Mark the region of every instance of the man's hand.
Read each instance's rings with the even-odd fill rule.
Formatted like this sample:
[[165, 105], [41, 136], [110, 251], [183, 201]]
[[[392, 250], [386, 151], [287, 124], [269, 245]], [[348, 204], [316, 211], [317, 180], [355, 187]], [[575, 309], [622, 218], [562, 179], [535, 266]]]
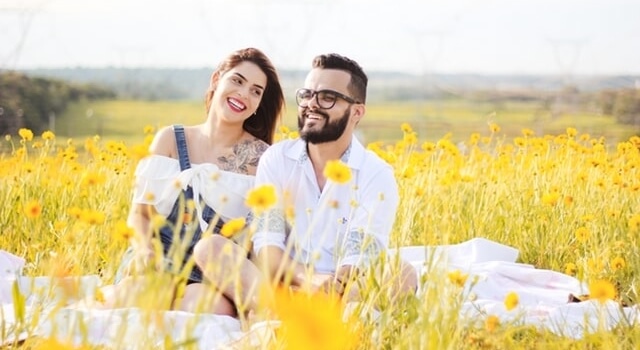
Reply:
[[342, 281], [338, 276], [334, 275], [330, 275], [329, 278], [326, 278], [323, 283], [319, 286], [318, 290], [330, 295], [335, 294], [341, 297], [344, 293], [346, 288], [346, 281]]

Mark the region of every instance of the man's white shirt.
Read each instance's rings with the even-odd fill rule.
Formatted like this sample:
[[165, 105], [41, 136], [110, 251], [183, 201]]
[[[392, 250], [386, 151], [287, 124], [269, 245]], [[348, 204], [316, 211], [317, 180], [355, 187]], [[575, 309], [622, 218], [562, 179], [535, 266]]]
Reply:
[[256, 186], [271, 184], [275, 187], [278, 198], [275, 208], [257, 217], [257, 230], [253, 237], [253, 248], [256, 253], [265, 246], [278, 246], [295, 260], [314, 267], [317, 273], [334, 273], [338, 267], [345, 265], [362, 266], [388, 247], [390, 233], [394, 222], [399, 199], [397, 186], [392, 167], [366, 148], [354, 137], [349, 148], [340, 159], [351, 169], [351, 180], [343, 185], [328, 180], [321, 192], [305, 144], [301, 139], [281, 141], [271, 146], [261, 157], [256, 176]]

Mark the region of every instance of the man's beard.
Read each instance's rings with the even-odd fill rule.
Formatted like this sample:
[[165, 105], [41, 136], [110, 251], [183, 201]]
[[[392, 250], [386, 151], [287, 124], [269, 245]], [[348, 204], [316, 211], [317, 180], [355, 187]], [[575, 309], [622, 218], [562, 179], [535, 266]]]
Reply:
[[314, 113], [322, 115], [326, 121], [325, 125], [319, 130], [309, 130], [303, 131], [305, 119], [302, 115], [298, 115], [298, 127], [301, 139], [311, 144], [317, 144], [335, 141], [342, 136], [348, 124], [349, 118], [351, 111], [351, 106], [350, 106], [340, 118], [330, 123], [328, 114], [321, 111], [314, 111]]

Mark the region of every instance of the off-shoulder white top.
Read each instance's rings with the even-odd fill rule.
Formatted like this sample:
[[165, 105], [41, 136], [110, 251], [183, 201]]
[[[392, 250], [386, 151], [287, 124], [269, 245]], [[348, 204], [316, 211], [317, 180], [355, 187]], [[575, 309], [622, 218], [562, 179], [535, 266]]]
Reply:
[[[212, 208], [224, 220], [247, 216], [250, 210], [245, 203], [247, 192], [254, 187], [255, 176], [236, 173], [219, 169], [217, 165], [209, 163], [201, 164], [191, 164], [191, 168], [181, 171], [179, 161], [173, 158], [157, 155], [150, 155], [140, 161], [135, 172], [135, 183], [132, 203], [153, 205], [159, 214], [168, 216], [174, 204], [181, 192], [189, 186], [193, 188], [194, 199], [201, 197], [204, 203]], [[202, 206], [199, 200], [195, 200], [196, 210], [202, 231], [206, 230], [209, 224], [202, 219]]]

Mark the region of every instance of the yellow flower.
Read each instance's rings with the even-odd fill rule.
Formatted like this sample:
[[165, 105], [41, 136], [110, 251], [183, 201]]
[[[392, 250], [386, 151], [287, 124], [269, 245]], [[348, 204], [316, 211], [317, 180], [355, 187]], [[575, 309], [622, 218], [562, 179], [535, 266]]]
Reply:
[[591, 258], [587, 260], [587, 266], [590, 272], [594, 274], [597, 274], [603, 271], [604, 267], [604, 264], [602, 259], [598, 258]]
[[97, 288], [95, 291], [94, 300], [98, 302], [99, 303], [104, 304], [106, 301], [104, 294], [101, 289]]
[[251, 208], [258, 211], [262, 211], [267, 210], [273, 206], [276, 202], [277, 197], [274, 185], [262, 185], [250, 191], [248, 194], [245, 204]]
[[544, 194], [541, 199], [542, 203], [546, 204], [547, 205], [554, 206], [558, 201], [560, 196], [559, 193], [555, 192], [551, 192], [551, 193]]
[[570, 275], [572, 276], [576, 274], [577, 270], [577, 266], [573, 263], [567, 263], [565, 269], [565, 274]]
[[237, 218], [230, 220], [224, 224], [222, 228], [221, 229], [220, 234], [225, 237], [228, 238], [232, 237], [239, 233], [245, 226], [246, 222], [245, 218], [240, 217], [242, 218]]
[[103, 183], [106, 181], [106, 177], [104, 175], [94, 172], [85, 172], [82, 176], [82, 186], [95, 186]]
[[342, 311], [338, 300], [324, 293], [308, 294], [300, 292], [290, 292], [284, 289], [279, 289], [275, 291], [273, 307], [276, 314], [282, 322], [279, 334], [284, 344], [286, 349], [308, 349], [312, 350], [337, 349], [349, 349], [355, 346], [356, 337], [342, 320]]
[[84, 347], [76, 347], [69, 343], [61, 342], [53, 338], [49, 338], [38, 342], [32, 349], [37, 350], [66, 350], [81, 349]]
[[337, 183], [342, 184], [347, 183], [351, 178], [351, 172], [349, 167], [345, 164], [338, 160], [331, 160], [333, 161], [328, 161], [324, 169], [323, 174], [327, 179]]
[[150, 125], [145, 125], [143, 129], [144, 134], [146, 135], [154, 133], [155, 129], [154, 126]]
[[33, 138], [33, 133], [30, 129], [24, 128], [20, 128], [18, 132], [20, 137], [24, 140], [29, 141], [31, 141]]
[[47, 130], [48, 131], [44, 131], [41, 136], [42, 138], [43, 139], [49, 141], [49, 140], [53, 140], [55, 138], [55, 134], [51, 131]]
[[126, 224], [126, 222], [122, 221], [118, 221], [115, 226], [114, 230], [115, 236], [117, 239], [121, 239], [127, 241], [134, 235], [134, 233], [133, 229]]
[[506, 296], [504, 300], [504, 304], [507, 311], [510, 311], [518, 306], [519, 302], [519, 297], [517, 293], [513, 292], [509, 292]]
[[60, 231], [61, 231], [67, 227], [67, 223], [64, 221], [54, 221], [53, 226], [54, 230], [59, 232]]
[[37, 218], [41, 215], [42, 209], [41, 205], [40, 205], [39, 201], [35, 200], [33, 200], [29, 202], [24, 206], [24, 213], [27, 218], [33, 219]]
[[80, 220], [88, 224], [93, 225], [99, 225], [103, 224], [106, 218], [105, 214], [101, 212], [92, 210], [83, 210], [80, 216]]
[[486, 318], [485, 323], [485, 328], [488, 332], [492, 333], [493, 332], [499, 327], [500, 323], [498, 316], [494, 315], [490, 315]]
[[590, 237], [590, 232], [586, 227], [582, 226], [577, 229], [575, 233], [576, 238], [578, 241], [583, 242], [587, 241]]
[[571, 196], [568, 195], [564, 197], [564, 204], [568, 206], [572, 204], [573, 204], [574, 200], [575, 199]]
[[280, 132], [283, 134], [287, 134], [291, 131], [290, 130], [287, 126], [283, 125], [282, 124], [279, 128]]
[[567, 135], [570, 137], [574, 137], [576, 136], [578, 132], [575, 128], [569, 127], [566, 130]]
[[612, 269], [615, 271], [624, 269], [626, 267], [626, 263], [623, 257], [617, 257], [612, 260], [611, 265]]
[[71, 207], [67, 210], [68, 216], [69, 214], [72, 218], [79, 219], [82, 213], [82, 211], [80, 208], [76, 207]]
[[640, 214], [636, 214], [632, 216], [628, 221], [629, 230], [632, 232], [637, 232], [640, 228]]
[[426, 152], [433, 152], [436, 148], [436, 144], [435, 144], [431, 142], [425, 142], [421, 145], [421, 149]]
[[464, 273], [463, 273], [459, 270], [455, 270], [448, 273], [448, 277], [451, 282], [456, 285], [460, 287], [463, 287], [468, 277], [468, 274]]
[[528, 128], [525, 128], [521, 130], [521, 131], [524, 137], [527, 137], [532, 136], [536, 133], [534, 131]]
[[489, 125], [490, 130], [492, 133], [496, 133], [500, 131], [500, 126], [495, 123], [490, 122]]
[[412, 132], [410, 133], [405, 133], [403, 140], [406, 144], [412, 145], [417, 143], [417, 137], [416, 133]]
[[405, 122], [401, 124], [401, 129], [405, 134], [407, 133], [411, 133], [413, 130], [410, 124], [409, 124]]
[[299, 132], [297, 131], [293, 131], [289, 133], [288, 134], [288, 138], [291, 139], [295, 139], [299, 138]]
[[295, 208], [291, 205], [290, 205], [285, 208], [285, 216], [287, 220], [287, 221], [292, 222], [295, 220]]
[[589, 284], [590, 299], [596, 299], [602, 303], [608, 300], [616, 298], [616, 290], [614, 286], [611, 282], [604, 280], [598, 280]]

